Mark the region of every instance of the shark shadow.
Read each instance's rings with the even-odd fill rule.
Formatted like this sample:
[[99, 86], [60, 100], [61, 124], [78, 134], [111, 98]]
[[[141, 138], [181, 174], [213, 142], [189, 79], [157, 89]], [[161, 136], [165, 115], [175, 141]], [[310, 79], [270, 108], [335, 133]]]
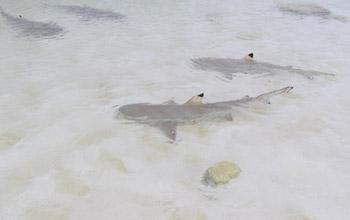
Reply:
[[20, 33], [20, 36], [28, 37], [41, 38], [56, 38], [64, 35], [64, 29], [60, 26], [55, 23], [51, 22], [39, 22], [26, 19], [21, 16], [17, 17], [11, 15], [6, 13], [1, 9], [0, 8], [0, 12], [2, 16], [6, 21], [6, 23], [18, 32]]
[[305, 4], [301, 3], [286, 3], [284, 4], [280, 4], [277, 6], [280, 11], [284, 13], [303, 17], [309, 16], [314, 17], [318, 17], [326, 20], [333, 19], [343, 22], [347, 22], [347, 18], [343, 16], [339, 16], [335, 15], [329, 10], [323, 7], [316, 4], [306, 3]]
[[327, 76], [335, 76], [333, 74], [311, 70], [305, 70], [294, 68], [291, 66], [282, 66], [265, 62], [260, 62], [253, 60], [254, 54], [250, 53], [245, 57], [240, 59], [224, 58], [220, 58], [206, 57], [196, 58], [192, 59], [192, 63], [193, 67], [201, 70], [208, 71], [213, 71], [222, 73], [225, 78], [232, 80], [233, 76], [239, 73], [254, 75], [258, 75], [267, 74], [271, 75], [276, 74], [282, 71], [292, 73], [299, 74], [308, 78], [308, 79], [312, 79], [316, 76], [322, 75]]
[[114, 12], [110, 10], [106, 10], [94, 8], [88, 6], [68, 5], [56, 5], [52, 7], [54, 7], [58, 9], [60, 9], [66, 12], [67, 13], [72, 14], [81, 18], [82, 21], [101, 20], [118, 21], [122, 20], [126, 18], [126, 16], [122, 14]]
[[130, 104], [119, 107], [117, 114], [120, 118], [155, 127], [160, 129], [164, 135], [172, 141], [175, 141], [177, 134], [176, 129], [178, 125], [191, 124], [205, 120], [211, 120], [220, 119], [232, 121], [235, 116], [233, 112], [248, 108], [255, 103], [261, 103], [270, 104], [270, 98], [274, 96], [289, 92], [293, 87], [289, 86], [284, 88], [266, 93], [253, 97], [246, 96], [240, 99], [220, 102], [208, 103], [201, 103], [204, 96], [203, 93], [193, 97], [184, 104], [178, 104], [173, 101], [168, 101], [164, 103], [160, 104], [139, 103], [135, 104]]

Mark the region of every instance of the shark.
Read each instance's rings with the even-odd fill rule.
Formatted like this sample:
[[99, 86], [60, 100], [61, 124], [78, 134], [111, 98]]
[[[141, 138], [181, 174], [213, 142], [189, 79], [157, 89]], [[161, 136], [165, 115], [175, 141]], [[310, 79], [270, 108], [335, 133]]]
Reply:
[[58, 36], [62, 36], [64, 33], [64, 29], [60, 26], [53, 22], [42, 22], [34, 21], [24, 18], [23, 18], [22, 14], [17, 17], [11, 15], [5, 12], [0, 8], [0, 13], [4, 19], [5, 19], [7, 24], [9, 25], [17, 31], [23, 36], [27, 37], [30, 36], [36, 38], [53, 38]]
[[158, 128], [171, 142], [175, 142], [177, 135], [177, 126], [187, 124], [197, 123], [204, 120], [213, 120], [218, 119], [232, 121], [235, 116], [234, 113], [242, 109], [246, 109], [250, 107], [255, 103], [261, 103], [270, 104], [270, 98], [274, 96], [287, 93], [294, 88], [291, 85], [283, 88], [252, 97], [246, 96], [240, 99], [208, 103], [202, 103], [204, 93], [196, 95], [183, 104], [178, 104], [172, 100], [160, 104], [140, 103], [123, 105], [118, 108], [116, 115], [123, 119]]
[[309, 79], [313, 79], [315, 75], [316, 76], [324, 75], [325, 76], [334, 76], [334, 74], [328, 73], [312, 70], [306, 70], [295, 68], [292, 66], [283, 66], [265, 62], [259, 62], [254, 60], [254, 53], [249, 53], [248, 55], [240, 59], [226, 58], [201, 57], [192, 59], [192, 63], [193, 67], [205, 71], [212, 71], [219, 72], [227, 79], [232, 80], [234, 76], [240, 73], [244, 74], [255, 75], [261, 75], [265, 74], [270, 75], [276, 74], [281, 72], [285, 72], [298, 74], [304, 76]]
[[280, 4], [277, 6], [280, 11], [284, 13], [287, 13], [293, 15], [305, 17], [306, 16], [318, 17], [324, 19], [333, 19], [338, 20], [342, 22], [346, 22], [347, 18], [343, 16], [334, 15], [330, 10], [323, 7], [319, 5], [310, 3], [283, 3], [285, 4]]
[[98, 20], [103, 20], [118, 21], [126, 18], [126, 16], [122, 14], [109, 10], [99, 9], [87, 6], [71, 5], [56, 5], [55, 8], [61, 9], [68, 13], [75, 15], [81, 18], [81, 20], [85, 21]]

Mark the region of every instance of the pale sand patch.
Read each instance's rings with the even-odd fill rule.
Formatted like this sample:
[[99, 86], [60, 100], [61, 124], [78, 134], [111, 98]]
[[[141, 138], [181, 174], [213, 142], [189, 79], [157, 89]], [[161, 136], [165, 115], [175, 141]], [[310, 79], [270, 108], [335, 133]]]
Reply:
[[56, 173], [57, 190], [60, 192], [74, 195], [79, 196], [84, 196], [88, 194], [90, 190], [87, 184], [85, 184], [82, 180], [75, 176], [74, 175], [71, 171], [62, 169], [58, 169]]
[[37, 207], [31, 208], [26, 211], [26, 215], [27, 219], [32, 220], [64, 220], [69, 218], [70, 209], [67, 207], [62, 205], [56, 204], [54, 205], [41, 206]]

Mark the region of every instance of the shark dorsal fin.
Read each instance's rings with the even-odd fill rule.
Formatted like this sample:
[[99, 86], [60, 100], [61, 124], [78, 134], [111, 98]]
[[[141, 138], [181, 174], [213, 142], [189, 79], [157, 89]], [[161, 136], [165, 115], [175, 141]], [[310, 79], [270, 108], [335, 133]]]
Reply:
[[194, 96], [185, 103], [185, 105], [199, 105], [203, 104], [202, 102], [204, 95], [204, 93], [200, 93], [202, 94], [199, 94], [195, 96]]
[[250, 53], [243, 58], [244, 60], [245, 61], [249, 63], [252, 62], [254, 62], [253, 57], [254, 59], [254, 54], [252, 53]]

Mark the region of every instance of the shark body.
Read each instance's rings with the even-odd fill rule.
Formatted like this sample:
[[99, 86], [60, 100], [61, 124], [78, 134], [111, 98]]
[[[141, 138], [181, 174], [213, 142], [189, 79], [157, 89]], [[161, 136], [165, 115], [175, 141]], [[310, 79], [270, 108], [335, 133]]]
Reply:
[[176, 126], [183, 124], [194, 123], [202, 120], [219, 119], [232, 120], [232, 114], [235, 109], [248, 107], [252, 104], [257, 102], [270, 103], [269, 99], [273, 96], [289, 92], [293, 87], [289, 86], [284, 88], [259, 95], [260, 96], [252, 97], [246, 96], [240, 99], [210, 103], [202, 103], [201, 101], [204, 95], [203, 93], [193, 97], [189, 101], [184, 104], [178, 104], [172, 101], [161, 104], [152, 104], [144, 103], [130, 104], [122, 106], [118, 110], [119, 114], [125, 119], [152, 126], [157, 127], [172, 141], [176, 141]]
[[55, 23], [51, 22], [41, 22], [29, 20], [24, 18], [20, 15], [19, 17], [16, 17], [6, 13], [1, 9], [0, 8], [0, 12], [2, 16], [10, 26], [20, 33], [21, 35], [26, 37], [29, 36], [37, 38], [51, 38], [56, 36], [61, 35], [64, 33], [64, 29], [60, 26]]
[[99, 20], [103, 20], [118, 21], [124, 19], [126, 16], [119, 13], [108, 10], [93, 8], [88, 6], [70, 5], [56, 5], [55, 8], [61, 9], [68, 13], [75, 15], [79, 17], [84, 21]]
[[338, 20], [342, 22], [346, 22], [347, 18], [343, 16], [339, 16], [335, 15], [329, 10], [321, 6], [316, 4], [306, 3], [286, 3], [284, 4], [280, 4], [279, 3], [278, 8], [281, 12], [290, 14], [303, 17], [307, 16], [318, 17], [324, 19], [333, 19]]
[[250, 53], [245, 57], [241, 59], [223, 58], [219, 58], [205, 57], [192, 59], [193, 66], [198, 69], [206, 71], [213, 71], [222, 73], [226, 79], [232, 79], [234, 75], [240, 73], [253, 75], [262, 74], [276, 74], [282, 71], [303, 75], [309, 79], [313, 79], [314, 76], [324, 75], [333, 76], [333, 74], [318, 71], [310, 70], [305, 70], [294, 68], [291, 66], [283, 66], [269, 63], [265, 62], [258, 62], [253, 60], [254, 54]]

